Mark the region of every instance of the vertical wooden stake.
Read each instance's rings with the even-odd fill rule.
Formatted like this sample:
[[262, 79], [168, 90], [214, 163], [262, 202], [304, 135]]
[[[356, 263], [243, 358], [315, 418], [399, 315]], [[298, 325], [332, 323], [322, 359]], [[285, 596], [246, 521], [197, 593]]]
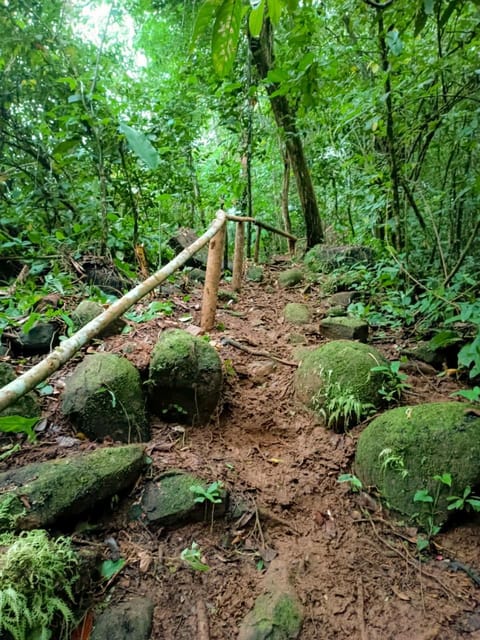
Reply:
[[261, 232], [261, 228], [257, 226], [257, 231], [255, 243], [254, 254], [254, 263], [258, 265], [259, 258], [260, 240]]
[[218, 295], [218, 290], [220, 279], [222, 266], [223, 252], [226, 224], [223, 225], [216, 235], [210, 240], [209, 247], [205, 283], [202, 302], [201, 319], [201, 328], [203, 332], [209, 332], [215, 325], [215, 318]]
[[243, 258], [245, 238], [245, 233], [244, 222], [237, 222], [235, 237], [235, 243], [234, 256], [232, 280], [232, 289], [235, 291], [240, 291], [243, 272]]

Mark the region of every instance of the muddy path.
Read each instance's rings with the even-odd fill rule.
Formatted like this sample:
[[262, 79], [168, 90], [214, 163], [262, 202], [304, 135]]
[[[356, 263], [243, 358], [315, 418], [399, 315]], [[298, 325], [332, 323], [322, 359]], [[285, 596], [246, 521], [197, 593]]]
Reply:
[[[415, 544], [416, 532], [391, 518], [379, 503], [337, 481], [340, 474], [349, 472], [361, 426], [344, 435], [325, 430], [295, 399], [292, 387], [296, 349], [323, 344], [317, 323], [322, 315], [322, 294], [317, 288], [280, 289], [275, 282], [280, 264], [266, 271], [264, 283], [245, 283], [237, 302], [218, 310], [218, 328], [209, 334], [225, 364], [226, 382], [222, 413], [207, 427], [191, 429], [155, 421], [147, 451], [153, 461], [149, 473], [154, 478], [171, 467], [192, 472], [210, 482], [220, 479], [230, 491], [232, 503], [243, 506], [243, 514], [236, 518], [234, 508], [227, 519], [169, 529], [149, 529], [142, 523], [128, 521], [127, 506], [139, 498], [143, 484], [135, 486], [125, 505], [104, 516], [93, 530], [76, 534], [77, 539], [103, 543], [104, 538], [114, 537], [128, 564], [107, 590], [110, 601], [146, 594], [155, 602], [154, 640], [205, 640], [205, 619], [211, 640], [231, 640], [262, 587], [263, 575], [273, 559], [288, 566], [292, 582], [306, 613], [300, 639], [304, 640], [419, 640], [480, 639], [480, 589], [462, 567], [480, 571], [480, 522], [458, 523], [437, 537], [434, 553], [419, 562]], [[163, 327], [198, 325], [201, 289], [185, 282], [183, 291], [169, 296], [176, 304], [173, 316], [135, 325], [130, 334], [112, 337], [87, 349], [120, 352], [145, 371], [151, 349]], [[49, 425], [37, 444], [25, 447], [13, 463], [20, 464], [97, 446], [88, 442], [78, 442], [67, 450], [59, 437], [74, 435], [58, 412], [58, 395], [46, 399], [45, 410]], [[414, 371], [409, 374], [411, 389], [404, 397], [405, 405], [445, 399], [461, 385], [457, 381]], [[287, 302], [304, 302], [312, 310], [312, 322], [299, 328], [283, 322], [282, 311]], [[194, 541], [198, 544], [210, 571], [196, 573], [179, 562], [180, 552]], [[396, 359], [407, 340], [400, 330], [393, 335], [371, 336], [371, 341], [391, 359]], [[58, 390], [71, 364], [52, 378]], [[251, 350], [271, 353], [284, 362], [255, 355]], [[250, 353], [233, 346], [226, 337], [250, 348]]]

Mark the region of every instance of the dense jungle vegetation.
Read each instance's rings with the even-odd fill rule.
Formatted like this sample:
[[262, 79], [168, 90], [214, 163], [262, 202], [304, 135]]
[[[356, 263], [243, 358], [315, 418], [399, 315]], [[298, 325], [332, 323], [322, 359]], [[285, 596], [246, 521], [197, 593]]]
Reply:
[[[249, 4], [240, 0], [205, 0], [204, 5], [173, 0], [83, 0], [1, 0], [0, 7], [0, 263], [2, 286], [8, 287], [14, 261], [28, 265], [29, 276], [14, 294], [0, 297], [0, 331], [30, 311], [46, 292], [68, 293], [74, 287], [67, 260], [89, 254], [109, 256], [126, 275], [135, 276], [135, 246], [143, 244], [152, 270], [172, 256], [166, 241], [181, 225], [203, 231], [219, 207], [247, 214], [278, 227], [287, 228], [304, 241], [300, 251], [320, 243], [369, 245], [376, 255], [375, 268], [363, 271], [359, 287], [371, 293], [370, 300], [351, 309], [376, 325], [412, 327], [416, 332], [437, 330], [438, 343], [457, 339], [448, 328], [458, 319], [475, 327], [460, 355], [460, 363], [473, 377], [480, 373], [480, 306], [479, 121], [480, 99], [480, 2], [476, 0], [308, 0], [260, 0]], [[262, 258], [286, 249], [281, 240], [263, 237]]]

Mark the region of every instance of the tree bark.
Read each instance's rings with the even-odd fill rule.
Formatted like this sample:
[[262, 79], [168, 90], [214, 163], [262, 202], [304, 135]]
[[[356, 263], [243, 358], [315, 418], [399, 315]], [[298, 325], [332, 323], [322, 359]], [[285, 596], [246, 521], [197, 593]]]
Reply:
[[[305, 222], [307, 241], [307, 249], [324, 241], [324, 235], [314, 188], [304, 151], [302, 140], [297, 128], [295, 117], [286, 97], [282, 95], [275, 95], [279, 87], [277, 83], [269, 83], [266, 87], [272, 110], [277, 126], [284, 132], [286, 148], [296, 182], [299, 197]], [[262, 31], [259, 38], [250, 38], [250, 46], [252, 57], [260, 78], [265, 79], [270, 71], [274, 66], [273, 39], [273, 28], [268, 16], [264, 21]]]

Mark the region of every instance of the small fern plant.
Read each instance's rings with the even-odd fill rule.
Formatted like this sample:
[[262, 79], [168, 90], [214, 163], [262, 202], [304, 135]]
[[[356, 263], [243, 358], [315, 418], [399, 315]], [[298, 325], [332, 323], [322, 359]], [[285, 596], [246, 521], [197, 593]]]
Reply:
[[62, 537], [55, 540], [50, 539], [44, 530], [35, 530], [28, 532], [24, 532], [17, 537], [7, 534], [0, 536], [0, 636], [2, 631], [8, 632], [14, 640], [50, 640], [53, 636], [52, 628], [57, 631], [55, 638], [61, 640], [69, 639], [69, 627], [75, 622], [71, 606], [74, 600], [73, 586], [78, 577], [78, 558], [71, 546], [71, 539]]

